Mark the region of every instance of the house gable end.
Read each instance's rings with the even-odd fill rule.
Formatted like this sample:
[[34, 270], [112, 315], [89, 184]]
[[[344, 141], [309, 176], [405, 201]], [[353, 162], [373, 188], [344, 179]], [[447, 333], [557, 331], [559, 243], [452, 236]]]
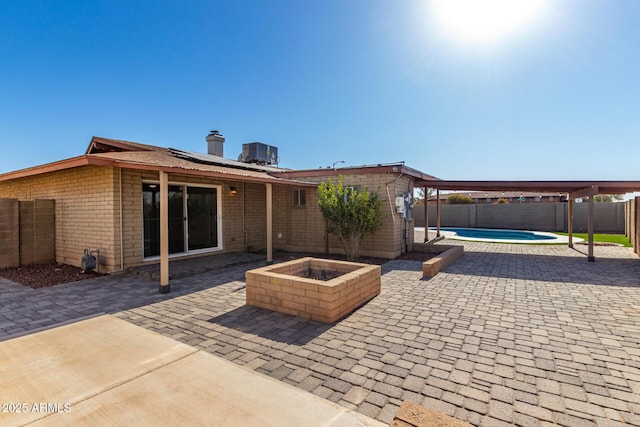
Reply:
[[91, 141], [87, 149], [85, 154], [96, 154], [113, 152], [136, 151], [155, 151], [162, 150], [162, 148], [149, 145], [120, 140], [98, 137], [94, 136]]

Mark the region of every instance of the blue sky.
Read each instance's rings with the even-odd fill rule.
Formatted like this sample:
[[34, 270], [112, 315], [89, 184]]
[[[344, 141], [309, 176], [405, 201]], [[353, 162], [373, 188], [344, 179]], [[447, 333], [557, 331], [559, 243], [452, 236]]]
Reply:
[[260, 141], [278, 147], [282, 167], [301, 169], [329, 165], [341, 159], [350, 165], [405, 161], [407, 165], [444, 179], [557, 179], [640, 180], [640, 11], [639, 0], [549, 0], [545, 13], [529, 26], [490, 45], [463, 44], [437, 26], [428, 1], [351, 0], [191, 1], [9, 1], [0, 2], [0, 111], [1, 173], [83, 154], [93, 135], [206, 152], [205, 135], [214, 128], [226, 136], [225, 156], [236, 159], [244, 142]]

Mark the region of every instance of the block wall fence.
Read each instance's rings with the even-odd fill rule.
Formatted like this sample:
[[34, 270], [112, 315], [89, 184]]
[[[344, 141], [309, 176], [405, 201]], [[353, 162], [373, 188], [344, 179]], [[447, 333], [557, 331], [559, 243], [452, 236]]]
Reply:
[[0, 268], [7, 267], [16, 267], [34, 264], [47, 263], [55, 261], [55, 202], [51, 200], [45, 200], [39, 199], [27, 201], [20, 201], [16, 199], [0, 199]]
[[[568, 203], [555, 203], [525, 204], [511, 203], [509, 204], [441, 204], [441, 227], [450, 227], [493, 228], [518, 229], [540, 231], [561, 231], [566, 232], [568, 228]], [[614, 233], [623, 234], [625, 230], [625, 203], [595, 203], [594, 229], [596, 233]], [[574, 203], [574, 232], [587, 232], [588, 203]], [[416, 227], [424, 227], [424, 205], [415, 206], [414, 216]], [[436, 208], [435, 203], [429, 203], [429, 227], [436, 227]]]

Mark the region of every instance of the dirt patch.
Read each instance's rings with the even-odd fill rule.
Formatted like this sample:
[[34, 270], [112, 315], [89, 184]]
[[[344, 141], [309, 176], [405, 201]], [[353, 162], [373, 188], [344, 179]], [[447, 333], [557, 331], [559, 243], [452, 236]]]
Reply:
[[336, 271], [315, 269], [310, 268], [297, 275], [296, 276], [318, 280], [324, 281], [328, 281], [333, 279], [339, 277], [345, 273]]
[[87, 271], [84, 275], [80, 268], [64, 264], [51, 263], [11, 268], [0, 268], [0, 276], [10, 280], [30, 287], [35, 289], [41, 288], [102, 276], [102, 275], [93, 271]]

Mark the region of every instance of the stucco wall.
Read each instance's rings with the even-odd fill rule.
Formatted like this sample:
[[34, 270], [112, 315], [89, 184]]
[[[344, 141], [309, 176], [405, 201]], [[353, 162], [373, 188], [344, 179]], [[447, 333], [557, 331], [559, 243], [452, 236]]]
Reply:
[[[567, 231], [568, 203], [561, 203], [519, 204], [507, 204], [455, 205], [441, 204], [441, 227], [467, 227], [521, 229], [543, 231]], [[594, 228], [596, 232], [607, 233], [624, 233], [625, 227], [625, 209], [623, 203], [595, 203], [594, 208]], [[587, 232], [588, 210], [588, 203], [574, 203], [574, 232]], [[415, 223], [418, 227], [424, 227], [424, 205], [416, 206]], [[436, 205], [429, 203], [429, 226], [436, 226]]]

